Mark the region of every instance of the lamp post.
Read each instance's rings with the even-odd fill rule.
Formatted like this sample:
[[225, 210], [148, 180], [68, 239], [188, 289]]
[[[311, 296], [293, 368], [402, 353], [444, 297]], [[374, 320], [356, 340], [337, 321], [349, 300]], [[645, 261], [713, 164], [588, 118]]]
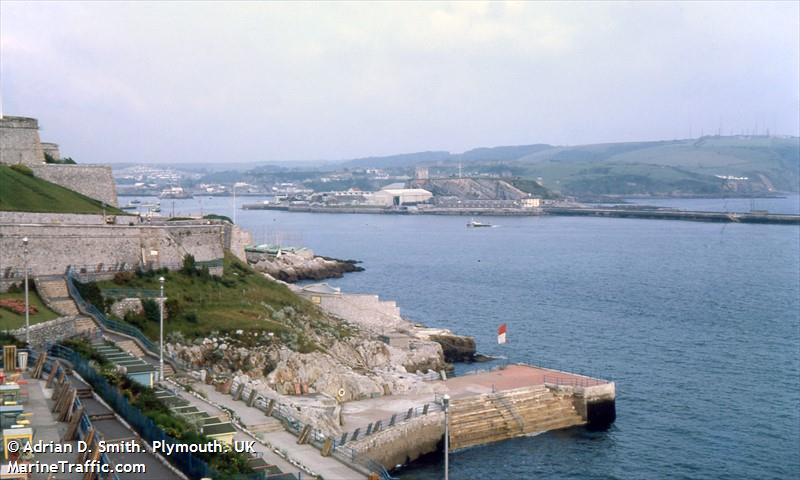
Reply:
[[165, 279], [163, 276], [159, 278], [160, 286], [160, 300], [159, 304], [160, 310], [160, 333], [159, 356], [159, 377], [160, 381], [164, 381], [164, 362], [163, 358], [164, 338], [164, 287]]
[[444, 446], [444, 480], [449, 480], [449, 421], [448, 417], [449, 411], [449, 404], [450, 398], [448, 394], [445, 394], [442, 398], [442, 402], [444, 410], [445, 423]]
[[25, 332], [25, 337], [26, 343], [30, 344], [29, 329], [30, 326], [29, 321], [29, 312], [30, 308], [29, 303], [29, 288], [28, 284], [29, 280], [28, 273], [28, 245], [29, 241], [27, 236], [22, 239], [23, 245], [24, 274], [24, 286], [25, 308], [25, 323], [26, 327]]

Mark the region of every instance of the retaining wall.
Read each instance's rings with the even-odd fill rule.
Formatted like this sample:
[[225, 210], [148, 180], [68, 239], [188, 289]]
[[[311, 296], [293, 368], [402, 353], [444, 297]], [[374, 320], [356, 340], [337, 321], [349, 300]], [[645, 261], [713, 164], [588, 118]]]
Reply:
[[435, 452], [444, 438], [444, 412], [434, 412], [399, 424], [363, 438], [354, 442], [347, 443], [347, 446], [381, 464], [389, 471], [396, 466], [406, 464], [426, 454]]
[[48, 164], [40, 163], [30, 165], [36, 177], [78, 192], [88, 197], [104, 202], [109, 205], [118, 206], [116, 187], [112, 174], [112, 167], [103, 165], [88, 165]]
[[[76, 321], [78, 316], [65, 316], [30, 326], [30, 343], [35, 346], [55, 342], [65, 338], [71, 337], [77, 335]], [[13, 336], [22, 341], [25, 341], [25, 326], [10, 332]]]
[[180, 265], [186, 254], [191, 254], [199, 261], [217, 260], [224, 257], [223, 225], [170, 226], [166, 225], [155, 226], [141, 225], [130, 226], [116, 225], [70, 225], [40, 224], [36, 225], [2, 224], [0, 228], [0, 278], [8, 268], [21, 268], [24, 264], [22, 244], [22, 238], [27, 236], [29, 240], [28, 265], [34, 275], [63, 275], [69, 265], [102, 266], [105, 270], [111, 265], [125, 264], [132, 266], [144, 263], [154, 267]]

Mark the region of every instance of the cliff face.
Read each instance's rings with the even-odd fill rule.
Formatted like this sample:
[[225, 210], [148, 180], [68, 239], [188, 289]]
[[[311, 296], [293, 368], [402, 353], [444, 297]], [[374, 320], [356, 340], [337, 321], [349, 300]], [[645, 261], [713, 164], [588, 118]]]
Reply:
[[436, 196], [447, 196], [473, 200], [517, 200], [528, 197], [527, 193], [502, 180], [490, 179], [458, 178], [460, 179], [433, 179], [418, 183], [419, 187], [429, 191]]

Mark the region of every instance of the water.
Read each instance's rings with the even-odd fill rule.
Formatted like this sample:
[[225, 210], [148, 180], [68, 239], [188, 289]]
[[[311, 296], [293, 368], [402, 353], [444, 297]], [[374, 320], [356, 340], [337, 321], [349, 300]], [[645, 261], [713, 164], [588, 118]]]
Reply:
[[[608, 432], [592, 433], [579, 429], [550, 433], [472, 449], [451, 455], [451, 479], [495, 478], [795, 478], [800, 470], [800, 228], [796, 226], [733, 224], [577, 217], [489, 218], [498, 228], [468, 230], [462, 217], [303, 214], [268, 211], [238, 211], [238, 222], [264, 237], [281, 234], [299, 240], [323, 255], [363, 260], [366, 271], [329, 282], [351, 292], [373, 292], [398, 301], [404, 315], [418, 321], [475, 336], [480, 352], [612, 378], [617, 382], [617, 421]], [[443, 465], [435, 458], [402, 471], [402, 479], [440, 479]], [[231, 199], [204, 200], [206, 208], [230, 216]], [[502, 347], [495, 343], [496, 327], [504, 321], [509, 325], [509, 343]], [[197, 200], [181, 200], [178, 211], [197, 211]]]

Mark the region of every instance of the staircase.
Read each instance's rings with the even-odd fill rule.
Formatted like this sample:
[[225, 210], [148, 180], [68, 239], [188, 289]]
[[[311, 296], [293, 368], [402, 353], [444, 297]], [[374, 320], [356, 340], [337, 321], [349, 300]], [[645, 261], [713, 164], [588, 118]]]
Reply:
[[[269, 433], [273, 432], [284, 431], [284, 428], [281, 422], [275, 418], [265, 416], [263, 420], [259, 423], [249, 424], [245, 424], [245, 426], [250, 432], [255, 433]], [[165, 368], [166, 371], [166, 365]]]
[[132, 340], [123, 340], [114, 342], [116, 346], [125, 351], [138, 358], [141, 358], [145, 356], [145, 353], [137, 343]]
[[79, 315], [78, 309], [75, 303], [69, 294], [65, 279], [62, 277], [40, 277], [35, 280], [37, 292], [47, 306], [58, 313], [65, 316], [72, 316]]
[[77, 334], [82, 335], [86, 335], [92, 337], [94, 336], [98, 329], [97, 325], [91, 317], [81, 315], [76, 318], [75, 323], [75, 330]]
[[557, 396], [544, 386], [540, 385], [499, 393], [489, 394], [453, 401], [450, 411], [450, 446], [452, 450], [499, 441], [530, 434], [582, 425], [587, 423], [575, 410], [570, 397]]

